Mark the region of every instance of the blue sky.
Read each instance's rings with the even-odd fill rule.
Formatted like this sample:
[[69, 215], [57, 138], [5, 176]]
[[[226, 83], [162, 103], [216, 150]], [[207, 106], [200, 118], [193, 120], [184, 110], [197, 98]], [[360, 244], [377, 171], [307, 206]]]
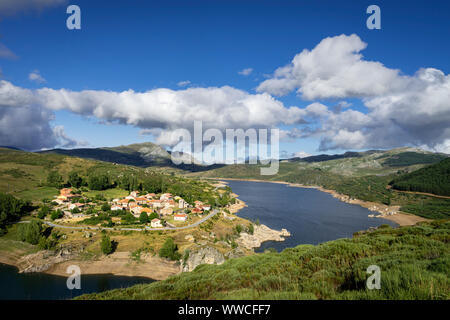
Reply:
[[[0, 43], [10, 50], [14, 56], [0, 58], [1, 78], [19, 88], [34, 90], [46, 87], [56, 90], [67, 89], [72, 91], [101, 90], [119, 92], [131, 89], [140, 92], [162, 88], [181, 90], [191, 87], [200, 88], [229, 86], [253, 94], [261, 93], [255, 89], [278, 68], [286, 65], [305, 48], [311, 50], [327, 37], [356, 34], [367, 46], [361, 53], [365, 61], [378, 61], [389, 69], [399, 69], [401, 75], [412, 76], [421, 68], [435, 68], [448, 75], [450, 68], [449, 52], [450, 40], [450, 3], [443, 1], [245, 1], [83, 1], [70, 2], [80, 6], [82, 15], [81, 30], [68, 30], [65, 26], [67, 1], [55, 0], [55, 5], [50, 7], [20, 7], [7, 14], [0, 13]], [[104, 120], [91, 115], [81, 115], [66, 109], [61, 110], [53, 109], [50, 127], [63, 126], [66, 135], [91, 147], [109, 146], [154, 140], [153, 136], [139, 134], [143, 127], [123, 124], [105, 124]], [[280, 149], [290, 154], [301, 151], [312, 154], [341, 152], [347, 149], [367, 149], [384, 145], [371, 142], [373, 138], [367, 138], [365, 143], [332, 143], [333, 148], [318, 150], [322, 136], [316, 134], [281, 143]], [[351, 103], [351, 108], [362, 113], [368, 112], [365, 102], [371, 95], [332, 97], [307, 99], [292, 91], [283, 96], [272, 95], [286, 107], [293, 106], [304, 108], [313, 102], [322, 103], [330, 108], [343, 101]], [[386, 148], [403, 145], [427, 146], [431, 149], [441, 145], [447, 146], [445, 136], [436, 141], [422, 140], [411, 134], [413, 138], [386, 142]], [[366, 7], [375, 3], [381, 7], [381, 30], [369, 30], [366, 26]], [[30, 80], [29, 75], [35, 70], [45, 81]], [[247, 77], [237, 72], [250, 67], [252, 71]], [[279, 123], [281, 129], [291, 129], [297, 125]], [[181, 87], [177, 84], [182, 81], [190, 81], [189, 85]], [[320, 120], [315, 120], [311, 127], [320, 127]]]

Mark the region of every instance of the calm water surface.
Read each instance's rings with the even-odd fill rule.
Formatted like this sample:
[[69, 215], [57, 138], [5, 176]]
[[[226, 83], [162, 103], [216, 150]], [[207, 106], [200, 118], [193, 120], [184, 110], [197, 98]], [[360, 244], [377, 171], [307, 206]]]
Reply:
[[315, 189], [292, 187], [283, 184], [229, 180], [225, 180], [232, 189], [248, 206], [238, 212], [238, 216], [254, 221], [258, 218], [261, 223], [273, 229], [279, 230], [285, 227], [292, 235], [282, 242], [268, 241], [255, 251], [261, 252], [268, 248], [274, 248], [278, 251], [301, 244], [315, 244], [340, 238], [351, 238], [354, 232], [385, 224], [393, 226], [398, 225], [388, 220], [368, 217], [372, 212], [360, 206], [342, 202], [328, 194]]
[[147, 278], [137, 277], [115, 276], [110, 274], [98, 275], [81, 275], [81, 290], [75, 289], [69, 290], [66, 285], [67, 278], [66, 277], [37, 273], [20, 274], [16, 268], [8, 265], [0, 264], [0, 300], [11, 299], [19, 299], [23, 300], [36, 299], [44, 300], [69, 299], [85, 293], [101, 292], [107, 290], [131, 286], [136, 284], [153, 282], [153, 280]]

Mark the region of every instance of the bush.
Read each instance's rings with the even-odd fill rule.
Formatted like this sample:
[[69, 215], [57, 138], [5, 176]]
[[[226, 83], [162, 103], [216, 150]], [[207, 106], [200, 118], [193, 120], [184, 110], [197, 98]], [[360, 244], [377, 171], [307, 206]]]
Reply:
[[247, 230], [250, 235], [253, 235], [254, 233], [254, 228], [253, 224], [249, 224], [248, 229], [249, 230]]
[[181, 257], [180, 253], [178, 252], [178, 248], [173, 239], [172, 238], [168, 238], [161, 249], [160, 248], [159, 255], [160, 257], [167, 258], [171, 260], [179, 260]]
[[110, 238], [107, 234], [103, 234], [102, 236], [101, 245], [101, 250], [103, 254], [107, 255], [112, 253], [113, 251], [113, 244]]
[[39, 219], [44, 219], [50, 212], [50, 208], [47, 206], [45, 205], [41, 207], [38, 212], [38, 215], [37, 215]]
[[20, 241], [26, 242], [35, 245], [39, 243], [41, 236], [42, 227], [41, 223], [33, 220], [29, 223], [24, 223], [19, 225], [17, 234]]
[[141, 213], [139, 218], [140, 222], [144, 224], [149, 222], [149, 215], [148, 217], [147, 213], [143, 212]]
[[59, 209], [54, 211], [51, 214], [51, 220], [55, 220], [63, 217], [63, 214], [61, 210]]

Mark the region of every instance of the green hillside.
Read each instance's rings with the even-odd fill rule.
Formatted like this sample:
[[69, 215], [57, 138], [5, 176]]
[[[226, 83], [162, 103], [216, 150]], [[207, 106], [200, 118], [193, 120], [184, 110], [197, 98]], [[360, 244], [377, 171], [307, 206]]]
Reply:
[[[222, 265], [201, 265], [192, 272], [170, 277], [169, 279], [146, 285], [139, 285], [128, 288], [81, 296], [79, 299], [269, 299], [450, 299], [450, 248], [448, 244], [450, 237], [450, 223], [446, 221], [436, 221], [431, 223], [423, 223], [417, 226], [392, 229], [388, 226], [383, 226], [372, 232], [364, 234], [356, 234], [353, 239], [341, 239], [315, 246], [303, 245], [288, 249], [280, 253], [266, 253], [228, 260]], [[381, 290], [366, 290], [366, 268], [371, 265], [378, 265], [381, 270]]]
[[437, 195], [450, 196], [450, 158], [447, 158], [438, 163], [401, 176], [393, 180], [391, 184], [393, 188], [404, 191], [408, 191], [432, 193]]
[[[0, 192], [7, 193], [24, 200], [39, 201], [46, 199], [51, 199], [58, 194], [58, 189], [68, 182], [70, 174], [74, 172], [83, 180], [82, 185], [94, 190], [112, 189], [118, 187], [122, 189], [138, 189], [149, 184], [155, 184], [164, 191], [177, 189], [177, 194], [187, 194], [194, 193], [201, 194], [203, 185], [191, 179], [184, 178], [158, 169], [137, 167], [87, 159], [51, 153], [36, 153], [0, 148]], [[55, 173], [57, 183], [49, 183], [49, 173]], [[98, 180], [105, 182], [98, 186]]]

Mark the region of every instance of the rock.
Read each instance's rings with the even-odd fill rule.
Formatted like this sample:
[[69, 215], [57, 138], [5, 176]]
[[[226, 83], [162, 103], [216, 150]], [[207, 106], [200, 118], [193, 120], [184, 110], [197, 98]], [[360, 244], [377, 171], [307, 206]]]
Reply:
[[285, 241], [284, 237], [290, 236], [290, 234], [285, 228], [280, 231], [274, 230], [264, 225], [257, 225], [254, 227], [254, 231], [252, 235], [244, 232], [240, 232], [240, 237], [236, 241], [236, 243], [241, 246], [248, 249], [253, 249], [261, 246], [262, 243], [266, 241]]
[[84, 246], [77, 247], [68, 246], [62, 247], [56, 251], [45, 250], [39, 251], [35, 253], [27, 255], [21, 258], [18, 262], [19, 268], [19, 272], [21, 273], [42, 272], [47, 270], [55, 264], [74, 259], [78, 257], [78, 254], [84, 250]]
[[202, 247], [198, 247], [195, 249], [191, 249], [188, 259], [183, 263], [182, 270], [184, 272], [189, 272], [194, 270], [198, 265], [205, 264], [216, 264], [220, 265], [220, 264], [224, 263], [225, 259], [222, 253], [220, 253], [217, 249], [207, 246]]
[[194, 242], [195, 240], [193, 236], [194, 235], [188, 234], [190, 235], [187, 235], [183, 238], [186, 240], [190, 242]]
[[243, 250], [240, 248], [238, 247], [226, 253], [225, 256], [226, 257], [230, 259], [233, 258], [243, 257], [245, 254]]

